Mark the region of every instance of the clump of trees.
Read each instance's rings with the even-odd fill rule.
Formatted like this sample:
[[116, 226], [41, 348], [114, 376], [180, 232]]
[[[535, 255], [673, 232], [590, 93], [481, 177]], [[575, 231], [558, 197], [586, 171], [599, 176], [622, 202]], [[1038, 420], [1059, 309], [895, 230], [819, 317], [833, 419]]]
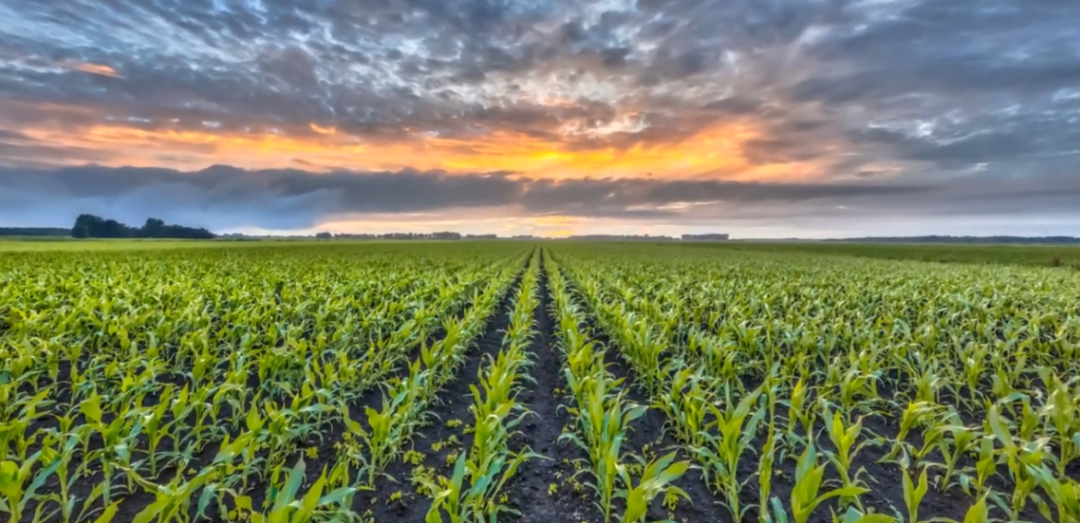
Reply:
[[107, 219], [86, 213], [78, 216], [71, 231], [72, 238], [163, 238], [186, 239], [212, 239], [216, 236], [206, 229], [167, 224], [162, 220], [154, 218], [148, 218], [143, 226], [139, 228], [131, 227], [112, 219]]

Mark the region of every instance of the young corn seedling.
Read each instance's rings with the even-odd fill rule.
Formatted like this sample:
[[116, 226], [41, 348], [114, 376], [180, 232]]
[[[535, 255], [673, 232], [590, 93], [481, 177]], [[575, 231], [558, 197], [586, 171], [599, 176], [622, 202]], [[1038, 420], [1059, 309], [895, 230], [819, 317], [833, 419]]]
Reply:
[[156, 478], [159, 470], [158, 461], [160, 454], [157, 450], [161, 442], [170, 432], [162, 424], [170, 406], [175, 388], [169, 385], [160, 395], [158, 405], [152, 408], [148, 408], [142, 416], [144, 429], [148, 439], [148, 445], [147, 452], [149, 456], [150, 474]]
[[69, 523], [72, 519], [77, 498], [71, 495], [71, 490], [79, 476], [70, 474], [69, 466], [73, 459], [75, 450], [79, 443], [79, 437], [74, 434], [69, 434], [65, 437], [55, 433], [47, 436], [44, 446], [49, 452], [42, 451], [46, 461], [56, 460], [60, 463], [56, 469], [58, 493], [55, 494], [56, 500], [60, 507], [61, 522]]
[[[1059, 478], [1046, 466], [1031, 469], [1030, 471], [1046, 495], [1055, 504], [1058, 523], [1074, 523], [1080, 520], [1080, 483], [1073, 479], [1067, 477]], [[1042, 514], [1047, 520], [1054, 520], [1046, 504], [1040, 504], [1039, 507]]]
[[[855, 459], [862, 446], [859, 440], [862, 429], [862, 423], [861, 419], [849, 427], [845, 427], [840, 413], [833, 413], [832, 423], [827, 425], [829, 436], [836, 450], [832, 452], [827, 453], [829, 460], [833, 465], [841, 479], [843, 489], [852, 490], [861, 487], [861, 482], [858, 478], [863, 469], [851, 471]], [[864, 509], [857, 497], [840, 496], [841, 507], [852, 502], [860, 511]]]
[[918, 515], [920, 505], [928, 490], [928, 480], [927, 469], [923, 469], [919, 477], [918, 484], [915, 484], [907, 468], [903, 468], [903, 496], [908, 515], [908, 523], [919, 523]]
[[810, 403], [811, 388], [806, 384], [805, 379], [800, 377], [786, 402], [788, 409], [788, 417], [787, 440], [793, 442], [800, 442], [805, 446], [810, 444], [813, 438], [813, 427], [816, 420], [817, 409]]
[[706, 429], [706, 420], [710, 410], [709, 399], [707, 393], [702, 389], [700, 377], [693, 367], [685, 366], [673, 374], [668, 392], [656, 401], [656, 406], [666, 414], [666, 418], [674, 429], [677, 439], [693, 447], [699, 447], [705, 444], [702, 434]]
[[[339, 505], [345, 499], [353, 495], [357, 490], [352, 487], [343, 487], [322, 495], [328, 481], [325, 469], [308, 490], [300, 497], [300, 488], [303, 483], [306, 466], [301, 458], [295, 467], [288, 473], [283, 486], [279, 489], [273, 488], [266, 501], [269, 507], [266, 513], [252, 513], [250, 517], [251, 523], [307, 523], [316, 520], [317, 510], [324, 507]], [[330, 520], [335, 520], [333, 513], [323, 516]], [[351, 511], [345, 511], [342, 515], [351, 514]]]
[[36, 438], [28, 433], [28, 429], [34, 421], [42, 417], [45, 412], [39, 412], [39, 409], [46, 410], [53, 402], [46, 399], [49, 394], [49, 390], [41, 391], [31, 397], [21, 397], [17, 395], [14, 401], [8, 398], [11, 394], [10, 390], [14, 384], [0, 387], [4, 394], [0, 394], [0, 399], [6, 403], [10, 402], [10, 406], [4, 410], [15, 413], [14, 419], [6, 420], [0, 416], [0, 459], [9, 458], [20, 460], [25, 460], [30, 447], [36, 442]]
[[[34, 473], [34, 466], [39, 461], [41, 451], [33, 454], [21, 465], [13, 461], [0, 461], [0, 513], [6, 513], [10, 515], [10, 522], [21, 522], [28, 503], [36, 498], [37, 490], [43, 486], [48, 477], [52, 475], [64, 462], [59, 459], [54, 459]], [[43, 511], [46, 503], [39, 503], [32, 521], [36, 523], [48, 519], [43, 517]]]
[[759, 461], [757, 474], [758, 478], [758, 499], [759, 523], [772, 523], [772, 519], [769, 513], [769, 499], [771, 496], [772, 477], [776, 451], [776, 437], [775, 416], [772, 416], [770, 422], [768, 429], [768, 435]]
[[618, 467], [622, 481], [626, 488], [619, 491], [618, 496], [626, 499], [626, 508], [619, 521], [623, 523], [639, 523], [645, 520], [646, 515], [649, 505], [656, 496], [663, 492], [669, 495], [675, 495], [691, 501], [686, 492], [671, 484], [684, 474], [688, 469], [691, 462], [687, 461], [674, 462], [676, 454], [672, 452], [647, 465], [641, 477], [635, 486], [632, 478], [623, 464]]
[[[90, 436], [84, 437], [84, 454], [85, 458], [81, 468], [86, 470], [92, 462], [100, 464], [104, 485], [102, 494], [105, 505], [111, 504], [114, 486], [112, 482], [117, 464], [125, 465], [130, 458], [130, 447], [126, 441], [134, 439], [141, 431], [141, 420], [137, 419], [131, 424], [128, 439], [122, 436], [124, 429], [128, 427], [124, 416], [118, 416], [110, 423], [103, 423], [103, 411], [101, 407], [101, 397], [95, 393], [81, 403], [80, 409], [86, 418], [90, 429], [100, 435], [102, 447], [93, 451], [89, 451]], [[129, 479], [129, 493], [132, 486]]]
[[190, 514], [191, 502], [198, 490], [203, 489], [203, 495], [199, 498], [197, 506], [197, 514], [201, 516], [213, 499], [215, 487], [209, 484], [217, 473], [214, 468], [204, 468], [195, 477], [188, 479], [179, 473], [170, 483], [163, 485], [155, 485], [139, 477], [137, 481], [155, 494], [155, 500], [147, 506], [134, 517], [132, 523], [162, 523], [171, 522], [188, 523], [194, 520]]
[[419, 478], [428, 492], [434, 493], [433, 502], [425, 518], [425, 523], [440, 523], [444, 521], [442, 515], [444, 511], [449, 515], [451, 523], [466, 523], [474, 521], [472, 511], [474, 504], [470, 496], [473, 491], [465, 489], [466, 465], [466, 456], [463, 452], [456, 462], [453, 475], [445, 486], [426, 476]]
[[908, 453], [915, 453], [909, 450], [910, 445], [906, 441], [911, 431], [930, 423], [940, 414], [940, 407], [931, 403], [916, 401], [907, 404], [901, 415], [900, 430], [893, 442], [892, 450], [878, 462], [885, 462], [897, 459], [897, 455], [903, 454], [901, 461], [908, 462]]
[[644, 415], [646, 408], [626, 401], [621, 394], [613, 394], [612, 387], [617, 383], [607, 379], [603, 372], [584, 380], [585, 403], [567, 410], [578, 418], [580, 436], [576, 433], [565, 433], [559, 438], [572, 441], [586, 452], [590, 460], [595, 481], [587, 484], [595, 490], [600, 499], [598, 504], [606, 521], [610, 521], [611, 510], [619, 474], [618, 469], [623, 460], [622, 443], [632, 421]]
[[[540, 456], [530, 451], [515, 453], [509, 451], [490, 457], [482, 463], [473, 463], [464, 451], [455, 462], [454, 474], [446, 485], [439, 484], [432, 478], [420, 478], [426, 488], [435, 493], [434, 500], [424, 520], [428, 523], [444, 522], [443, 513], [448, 514], [450, 523], [497, 521], [500, 514], [520, 516], [520, 512], [506, 505], [503, 493], [506, 483], [514, 477], [521, 464], [528, 460]], [[465, 486], [465, 477], [469, 477], [469, 488]]]
[[987, 482], [996, 472], [997, 462], [997, 455], [994, 444], [994, 440], [992, 436], [985, 436], [980, 439], [974, 477], [969, 479], [967, 476], [961, 476], [960, 481], [962, 487], [968, 495], [978, 494], [982, 495], [988, 493]]
[[865, 514], [854, 507], [849, 507], [843, 516], [838, 516], [833, 512], [832, 519], [833, 523], [892, 523], [896, 520], [893, 517], [880, 514]]
[[739, 497], [749, 478], [741, 482], [738, 476], [739, 460], [751, 446], [759, 425], [766, 414], [766, 410], [757, 404], [761, 394], [760, 388], [748, 393], [736, 405], [731, 398], [731, 389], [726, 388], [726, 411], [714, 405], [709, 405], [714, 421], [709, 425], [716, 431], [701, 434], [706, 442], [705, 446], [694, 449], [704, 466], [703, 472], [708, 483], [716, 490], [723, 494], [725, 505], [737, 521], [741, 521], [748, 507], [743, 507]]
[[927, 439], [936, 442], [937, 449], [945, 460], [944, 464], [930, 464], [944, 469], [942, 475], [938, 477], [937, 483], [938, 490], [943, 492], [953, 484], [952, 478], [956, 475], [961, 458], [973, 451], [979, 442], [979, 434], [974, 430], [963, 425], [958, 414], [953, 407], [945, 420], [945, 424], [935, 427], [931, 430], [934, 434]]
[[[370, 407], [365, 409], [369, 429], [365, 430], [360, 423], [350, 418], [347, 408], [342, 407], [341, 412], [347, 429], [353, 436], [364, 442], [368, 455], [353, 456], [363, 461], [367, 476], [367, 485], [373, 485], [377, 474], [382, 471], [402, 452], [401, 443], [411, 429], [410, 424], [410, 413], [415, 407], [413, 403], [417, 390], [408, 388], [415, 380], [411, 378], [401, 384], [398, 392], [390, 399], [383, 397], [382, 408], [378, 411]], [[424, 376], [427, 371], [418, 371], [416, 378]]]
[[791, 508], [791, 520], [788, 519], [788, 514], [780, 500], [776, 496], [772, 498], [772, 511], [778, 523], [806, 523], [815, 509], [830, 499], [840, 497], [853, 498], [867, 492], [866, 488], [851, 486], [838, 488], [821, 493], [821, 489], [824, 485], [824, 475], [827, 464], [818, 464], [817, 454], [813, 445], [809, 445], [800, 456], [796, 470], [795, 484], [792, 490], [790, 502]]
[[999, 452], [1008, 467], [1014, 488], [1010, 504], [1006, 508], [1012, 520], [1018, 520], [1021, 512], [1032, 495], [1036, 486], [1036, 478], [1030, 472], [1042, 466], [1048, 440], [1044, 439], [1029, 441], [1024, 441], [1018, 445], [1011, 433], [1008, 425], [1004, 418], [1000, 415], [999, 406], [995, 404], [989, 410], [987, 423], [998, 441], [1004, 448]]
[[1054, 428], [1054, 440], [1058, 447], [1057, 466], [1057, 474], [1064, 477], [1067, 466], [1080, 456], [1080, 387], [1075, 391], [1069, 387], [1080, 382], [1080, 378], [1074, 378], [1065, 384], [1050, 368], [1042, 368], [1040, 374], [1042, 381], [1048, 385], [1049, 397], [1040, 411], [1040, 415], [1050, 421], [1049, 425]]

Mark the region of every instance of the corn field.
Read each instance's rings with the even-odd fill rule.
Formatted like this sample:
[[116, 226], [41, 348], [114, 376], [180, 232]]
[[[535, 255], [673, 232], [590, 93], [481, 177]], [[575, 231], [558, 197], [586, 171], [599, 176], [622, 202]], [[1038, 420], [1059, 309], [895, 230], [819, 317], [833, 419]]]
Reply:
[[363, 243], [8, 253], [0, 254], [0, 516], [11, 522], [155, 523], [212, 521], [264, 523], [342, 522], [740, 522], [767, 523], [1080, 522], [1080, 273], [1067, 268], [887, 260], [802, 253], [561, 242]]

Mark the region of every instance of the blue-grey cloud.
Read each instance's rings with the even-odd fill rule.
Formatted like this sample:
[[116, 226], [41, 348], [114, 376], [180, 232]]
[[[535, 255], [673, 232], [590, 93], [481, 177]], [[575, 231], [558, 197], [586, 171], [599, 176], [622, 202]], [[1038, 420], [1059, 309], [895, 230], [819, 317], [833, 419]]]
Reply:
[[[111, 197], [79, 193], [51, 164], [104, 161], [107, 153], [88, 147], [62, 147], [26, 130], [41, 127], [76, 132], [110, 120], [137, 128], [312, 135], [312, 122], [372, 143], [408, 140], [418, 133], [459, 140], [500, 131], [565, 143], [565, 151], [650, 146], [679, 142], [723, 121], [752, 119], [761, 134], [741, 146], [750, 165], [813, 161], [827, 164], [827, 186], [874, 184], [894, 192], [872, 195], [875, 208], [919, 210], [950, 205], [976, 213], [983, 205], [1023, 212], [1019, 205], [1041, 205], [1031, 193], [1054, 189], [1080, 173], [1080, 4], [1074, 0], [915, 0], [884, 2], [845, 0], [529, 0], [144, 0], [0, 0], [0, 165], [49, 173], [41, 183], [60, 183], [75, 200]], [[350, 182], [377, 192], [373, 176], [342, 172], [327, 177], [336, 185], [308, 191], [311, 177], [267, 172], [237, 174], [213, 168], [200, 174], [156, 174], [139, 192], [187, 183], [190, 198], [219, 198], [222, 188], [247, 183], [268, 195], [288, 194], [300, 223], [315, 220], [314, 211], [298, 210], [325, 190], [339, 212], [370, 210], [346, 196]], [[380, 211], [392, 212], [432, 206], [511, 202], [542, 212], [574, 211], [538, 204], [517, 178], [489, 175], [459, 179], [406, 172], [391, 179], [396, 185], [420, 177], [458, 200], [421, 203], [385, 196]], [[604, 207], [611, 180], [595, 189], [585, 180], [576, 189], [594, 200], [570, 200], [582, 209]], [[603, 212], [661, 204], [673, 198], [627, 199]], [[281, 216], [281, 207], [256, 212], [266, 201], [250, 196], [248, 218]], [[976, 203], [962, 204], [964, 187], [992, 187]], [[733, 185], [724, 189], [750, 203], [758, 202], [755, 190]], [[605, 132], [630, 111], [636, 124], [620, 132]], [[1071, 204], [1074, 193], [1058, 191], [1054, 206]], [[0, 184], [9, 195], [15, 182], [8, 175]], [[1012, 200], [1000, 193], [1008, 187], [1023, 194]], [[563, 128], [572, 120], [576, 132], [568, 137]]]
[[351, 172], [314, 173], [292, 169], [252, 171], [219, 165], [192, 173], [160, 168], [118, 168], [87, 166], [55, 169], [0, 168], [0, 223], [46, 223], [61, 226], [81, 212], [102, 213], [135, 223], [149, 216], [218, 229], [249, 227], [296, 229], [312, 227], [340, 216], [450, 211], [468, 212], [501, 209], [522, 216], [564, 216], [679, 220], [772, 218], [787, 219], [840, 214], [850, 217], [911, 214], [940, 216], [1022, 214], [1027, 208], [1046, 213], [1067, 213], [1080, 205], [1080, 178], [1070, 176], [1044, 177], [1037, 185], [1021, 178], [998, 177], [973, 186], [970, 180], [954, 180], [947, 183], [899, 183], [870, 180], [842, 183], [775, 183], [719, 181], [673, 181], [658, 179], [596, 179], [544, 180], [502, 172], [451, 175], [441, 171]]

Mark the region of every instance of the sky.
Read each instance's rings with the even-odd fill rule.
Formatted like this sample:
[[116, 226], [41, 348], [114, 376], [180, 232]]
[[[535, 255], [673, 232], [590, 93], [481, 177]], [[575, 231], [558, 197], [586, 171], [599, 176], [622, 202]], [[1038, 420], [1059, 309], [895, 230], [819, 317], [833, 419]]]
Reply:
[[1080, 235], [1080, 3], [1075, 0], [89, 0], [0, 0], [0, 226], [69, 226], [84, 211], [139, 225], [149, 216], [221, 232], [271, 233], [429, 231], [538, 235], [730, 233], [736, 237], [833, 237], [949, 234]]

